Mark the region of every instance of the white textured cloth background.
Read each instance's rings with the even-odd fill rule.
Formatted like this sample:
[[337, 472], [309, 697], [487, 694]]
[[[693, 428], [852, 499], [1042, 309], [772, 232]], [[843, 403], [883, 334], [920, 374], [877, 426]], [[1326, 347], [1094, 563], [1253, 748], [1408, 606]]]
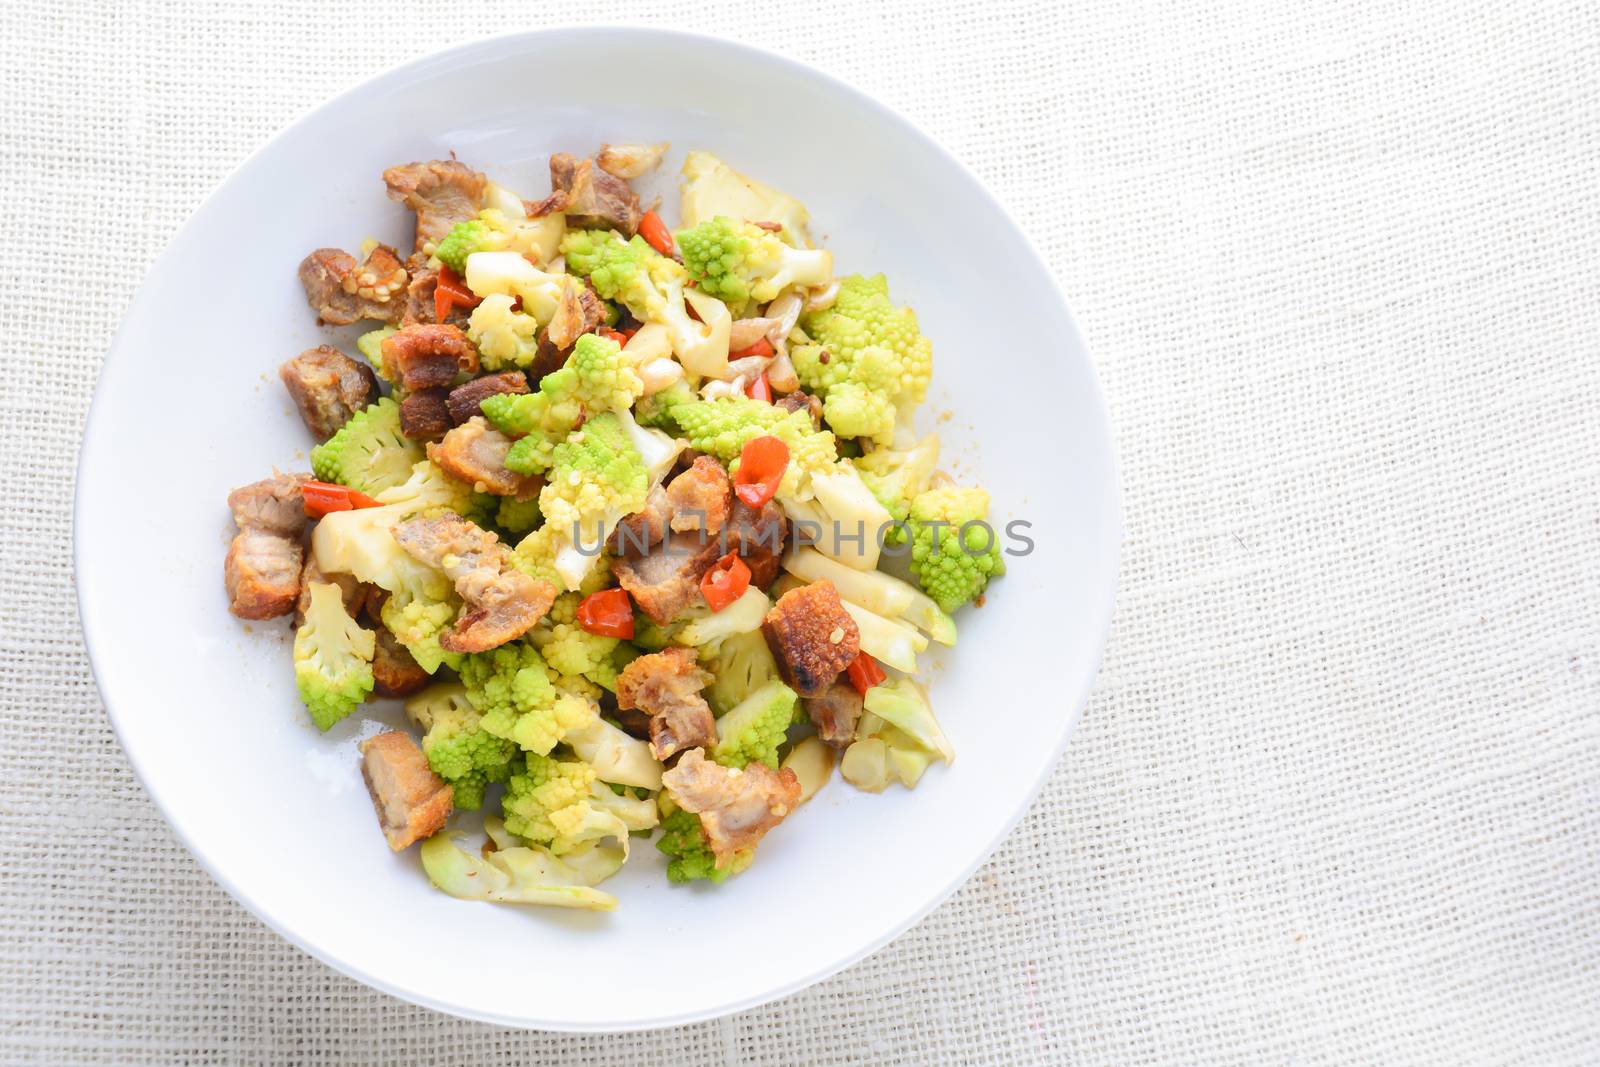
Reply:
[[[514, 1062], [548, 1064], [1600, 1063], [1600, 9], [1591, 3], [970, 3], [930, 0], [908, 9], [656, 0], [648, 19], [777, 47], [854, 82], [915, 119], [979, 172], [1033, 234], [1069, 293], [1096, 354], [1117, 431], [1128, 534], [1117, 614], [1100, 684], [1058, 774], [1010, 841], [952, 901], [880, 954], [810, 991], [731, 1019], [654, 1034], [580, 1038], [502, 1031], [410, 1007], [341, 977], [280, 940], [219, 890], [173, 838], [131, 774], [93, 688], [76, 624], [69, 545], [75, 451], [101, 356], [143, 270], [204, 194], [275, 130], [359, 78], [435, 47], [551, 19], [634, 20], [634, 4], [133, 1], [0, 6], [0, 729], [0, 1044], [11, 1062], [316, 1064]], [[165, 484], [182, 492], [181, 461], [170, 458]]]

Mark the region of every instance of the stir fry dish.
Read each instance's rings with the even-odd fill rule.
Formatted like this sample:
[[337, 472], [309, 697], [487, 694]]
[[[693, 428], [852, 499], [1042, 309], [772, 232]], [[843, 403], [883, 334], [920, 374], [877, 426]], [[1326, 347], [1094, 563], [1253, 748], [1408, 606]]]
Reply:
[[643, 204], [629, 182], [659, 167], [667, 145], [630, 145], [550, 158], [550, 194], [529, 201], [454, 158], [392, 167], [382, 175], [389, 197], [415, 212], [415, 242], [405, 251], [368, 239], [358, 253], [318, 248], [298, 266], [308, 304], [323, 325], [370, 324], [349, 352], [325, 343], [287, 360], [278, 373], [313, 439], [309, 473], [281, 473], [235, 490], [227, 501], [237, 528], [224, 563], [231, 612], [246, 620], [292, 617], [294, 680], [310, 721], [325, 732], [373, 698], [400, 698], [413, 729], [384, 731], [361, 742], [361, 768], [384, 838], [396, 852], [420, 842], [421, 865], [434, 886], [461, 899], [613, 910], [616, 898], [596, 887], [622, 867], [636, 842], [654, 839], [672, 883], [722, 882], [754, 863], [758, 845], [831, 779], [834, 768], [855, 789], [911, 788], [954, 752], [915, 674], [929, 643], [956, 644], [955, 614], [1004, 570], [984, 489], [957, 485], [939, 471], [940, 440], [911, 429], [930, 384], [933, 346], [881, 275], [837, 274], [832, 253], [813, 244], [805, 205], [700, 151], [686, 156], [676, 228]]

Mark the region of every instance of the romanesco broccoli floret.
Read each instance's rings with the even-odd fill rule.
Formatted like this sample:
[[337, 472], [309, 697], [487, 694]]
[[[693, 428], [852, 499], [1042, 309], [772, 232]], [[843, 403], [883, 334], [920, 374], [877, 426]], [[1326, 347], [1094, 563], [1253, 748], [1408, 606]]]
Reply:
[[913, 310], [894, 306], [889, 299], [887, 282], [882, 274], [869, 278], [855, 274], [842, 280], [835, 302], [829, 309], [803, 315], [800, 324], [814, 344], [796, 346], [790, 355], [801, 383], [825, 399], [834, 386], [852, 380], [880, 392], [892, 381], [888, 394], [898, 406], [909, 408], [923, 401], [931, 378], [932, 361], [931, 343], [920, 332]]
[[321, 480], [345, 485], [364, 493], [373, 494], [404, 484], [411, 476], [416, 464], [426, 458], [422, 444], [405, 437], [400, 431], [400, 407], [393, 399], [384, 397], [356, 413], [327, 441], [314, 447], [310, 456], [313, 471]]
[[583, 761], [528, 754], [521, 769], [509, 779], [503, 803], [505, 829], [531, 842], [546, 845], [553, 854], [562, 854], [601, 838], [616, 838], [626, 850], [629, 831], [648, 829], [657, 823], [652, 802], [617, 796], [600, 783], [596, 769]]
[[496, 250], [504, 245], [504, 239], [481, 218], [473, 218], [456, 223], [435, 248], [434, 255], [443, 263], [459, 275], [465, 272], [466, 257], [476, 252]]
[[505, 433], [518, 437], [504, 461], [508, 469], [524, 475], [540, 474], [549, 469], [555, 448], [579, 425], [584, 417], [578, 372], [569, 365], [544, 376], [537, 391], [526, 394], [500, 394], [486, 398], [481, 405], [481, 410], [490, 423]]
[[745, 444], [755, 437], [766, 435], [778, 436], [789, 448], [790, 460], [778, 492], [782, 496], [796, 496], [809, 476], [832, 468], [838, 459], [834, 434], [815, 430], [808, 412], [801, 410], [791, 412], [762, 401], [744, 397], [724, 397], [712, 400], [697, 400], [674, 407], [674, 417], [692, 448], [715, 455], [736, 472], [738, 460]]
[[997, 533], [986, 523], [990, 496], [980, 488], [949, 487], [926, 490], [912, 501], [908, 516], [912, 531], [910, 569], [925, 592], [948, 614], [981, 594], [991, 577], [1005, 572]]
[[603, 411], [626, 411], [643, 392], [644, 386], [630, 359], [622, 353], [621, 346], [615, 341], [592, 333], [579, 336], [565, 365], [577, 374], [576, 397], [590, 416]]
[[411, 476], [403, 483], [374, 495], [383, 505], [399, 504], [405, 513], [402, 517], [433, 516], [449, 510], [480, 526], [488, 526], [497, 505], [497, 497], [477, 492], [472, 484], [454, 478], [429, 459], [413, 465]]
[[357, 349], [373, 369], [379, 378], [389, 381], [381, 354], [382, 343], [388, 337], [398, 332], [398, 327], [386, 325], [377, 329], [361, 334], [356, 341]]
[[445, 587], [408, 590], [391, 594], [383, 603], [380, 616], [385, 626], [406, 649], [424, 670], [433, 675], [442, 664], [457, 668], [461, 661], [461, 654], [446, 652], [439, 644], [440, 634], [451, 628], [459, 612], [459, 602]]
[[314, 582], [309, 585], [310, 602], [294, 641], [293, 656], [297, 689], [313, 721], [320, 730], [326, 731], [360, 705], [372, 690], [374, 679], [371, 663], [375, 649], [375, 635], [357, 624], [346, 610], [339, 587], [331, 583]]
[[673, 413], [678, 405], [696, 401], [698, 397], [694, 390], [685, 379], [680, 378], [668, 387], [639, 400], [634, 409], [634, 418], [640, 425], [662, 429], [670, 433], [679, 432]]
[[482, 716], [482, 728], [497, 737], [509, 739], [531, 753], [546, 754], [569, 732], [587, 725], [598, 713], [593, 703], [555, 689], [544, 660], [534, 646], [518, 640], [483, 653], [465, 657], [458, 669], [469, 700]]
[[482, 368], [488, 371], [530, 367], [537, 357], [539, 321], [533, 316], [514, 309], [515, 298], [505, 293], [496, 293], [483, 298], [470, 314], [466, 334], [477, 347]]
[[487, 783], [505, 781], [519, 752], [514, 742], [490, 734], [482, 728], [480, 714], [467, 698], [465, 688], [459, 683], [442, 682], [434, 684], [410, 698], [405, 705], [408, 717], [425, 731], [422, 748], [433, 771], [454, 788], [454, 807], [465, 810], [476, 810], [481, 807]]
[[[690, 276], [679, 262], [661, 255], [639, 236], [625, 242], [615, 231], [569, 231], [561, 245], [570, 272], [586, 277], [600, 297], [621, 302], [638, 321], [666, 326], [674, 351], [687, 370], [702, 374], [713, 373], [717, 367], [726, 365], [728, 328], [732, 324], [727, 308], [706, 293], [685, 297]], [[696, 315], [691, 315], [685, 299], [694, 299]]]
[[684, 883], [696, 880], [708, 880], [717, 883], [748, 868], [755, 855], [754, 848], [739, 851], [731, 863], [720, 869], [716, 868], [714, 855], [704, 834], [699, 815], [680, 809], [663, 819], [661, 825], [663, 834], [656, 844], [657, 849], [671, 858], [668, 867], [668, 880], [674, 883]]
[[609, 412], [587, 420], [580, 429], [554, 448], [549, 476], [538, 501], [547, 524], [571, 537], [575, 530], [580, 532], [585, 544], [599, 541], [603, 528], [643, 507], [648, 489], [648, 473], [642, 459], [617, 415]]
[[709, 667], [714, 679], [704, 690], [704, 696], [716, 714], [721, 715], [730, 711], [762, 686], [779, 676], [776, 663], [761, 629], [730, 636], [720, 641]]
[[589, 633], [573, 622], [557, 623], [537, 637], [546, 663], [560, 675], [582, 675], [604, 686], [603, 678], [615, 676], [610, 664], [612, 655], [619, 643], [618, 638]]
[[538, 508], [537, 497], [519, 501], [513, 497], [500, 497], [495, 518], [495, 525], [504, 531], [515, 536], [524, 534], [538, 526], [541, 520], [541, 514]]
[[780, 236], [751, 223], [718, 216], [676, 232], [675, 237], [686, 269], [702, 291], [736, 306], [750, 300], [765, 303], [777, 297], [784, 288], [793, 285], [809, 287], [826, 285], [832, 274], [832, 256], [827, 251], [796, 248], [784, 242]]
[[796, 693], [780, 681], [774, 680], [759, 687], [717, 721], [718, 740], [711, 754], [715, 761], [729, 767], [742, 768], [752, 761], [764, 762], [775, 770], [779, 767], [778, 749], [785, 739], [787, 729], [794, 720], [798, 699]]

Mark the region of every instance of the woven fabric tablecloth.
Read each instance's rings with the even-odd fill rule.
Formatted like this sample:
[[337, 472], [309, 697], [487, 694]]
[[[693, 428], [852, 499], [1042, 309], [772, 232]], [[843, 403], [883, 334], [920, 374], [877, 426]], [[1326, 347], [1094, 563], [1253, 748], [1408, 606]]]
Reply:
[[357, 79], [438, 46], [547, 19], [632, 20], [634, 4], [133, 1], [0, 6], [0, 493], [0, 1052], [14, 1062], [714, 1064], [1600, 1063], [1600, 10], [1594, 3], [987, 3], [741, 5], [657, 0], [651, 21], [770, 45], [843, 76], [911, 116], [979, 172], [1029, 229], [1066, 287], [1095, 352], [1115, 422], [1128, 526], [1118, 608], [1100, 683], [1059, 772], [1004, 848], [946, 906], [877, 955], [813, 990], [727, 1020], [652, 1034], [575, 1038], [497, 1030], [405, 1005], [338, 975], [276, 937], [216, 887], [172, 836], [130, 772], [92, 685], [73, 606], [70, 511], [77, 444], [101, 357], [144, 269], [199, 200], [269, 134]]

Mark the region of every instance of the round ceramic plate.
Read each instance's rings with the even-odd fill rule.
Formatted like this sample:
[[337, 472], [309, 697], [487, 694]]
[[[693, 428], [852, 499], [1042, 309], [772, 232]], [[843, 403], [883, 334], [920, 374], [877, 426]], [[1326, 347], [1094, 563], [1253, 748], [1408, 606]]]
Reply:
[[[966, 170], [913, 126], [867, 97], [798, 63], [726, 41], [640, 29], [578, 29], [496, 38], [415, 61], [345, 93], [273, 139], [208, 199], [151, 270], [106, 361], [88, 422], [76, 500], [76, 562], [82, 620], [100, 691], [138, 777], [196, 857], [244, 905], [294, 943], [350, 976], [422, 1005], [495, 1023], [575, 1031], [636, 1029], [697, 1021], [801, 990], [887, 943], [954, 891], [1013, 827], [1052, 769], [1082, 710], [1108, 626], [1121, 530], [1109, 424], [1085, 347], [1051, 275], [1011, 218]], [[590, 153], [602, 142], [671, 141], [663, 173], [642, 185], [675, 221], [677, 166], [696, 147], [804, 200], [840, 272], [886, 272], [895, 301], [913, 306], [934, 346], [936, 374], [922, 422], [941, 431], [948, 468], [992, 491], [997, 519], [1028, 521], [1033, 552], [1011, 558], [983, 608], [962, 613], [958, 646], [927, 661], [933, 701], [958, 758], [929, 772], [917, 788], [867, 795], [835, 780], [766, 839], [751, 870], [719, 886], [671, 886], [650, 842], [605, 886], [622, 904], [610, 915], [460, 902], [429, 887], [414, 850], [395, 856], [384, 844], [357, 769], [356, 742], [404, 719], [397, 705], [370, 704], [323, 736], [309, 722], [294, 693], [287, 620], [245, 625], [228, 614], [221, 565], [231, 532], [227, 491], [279, 469], [306, 469], [310, 440], [274, 373], [283, 359], [321, 342], [350, 346], [355, 332], [318, 328], [297, 283], [295, 266], [313, 247], [410, 242], [410, 213], [385, 198], [380, 172], [393, 163], [456, 155], [529, 198], [545, 195], [550, 152]]]

